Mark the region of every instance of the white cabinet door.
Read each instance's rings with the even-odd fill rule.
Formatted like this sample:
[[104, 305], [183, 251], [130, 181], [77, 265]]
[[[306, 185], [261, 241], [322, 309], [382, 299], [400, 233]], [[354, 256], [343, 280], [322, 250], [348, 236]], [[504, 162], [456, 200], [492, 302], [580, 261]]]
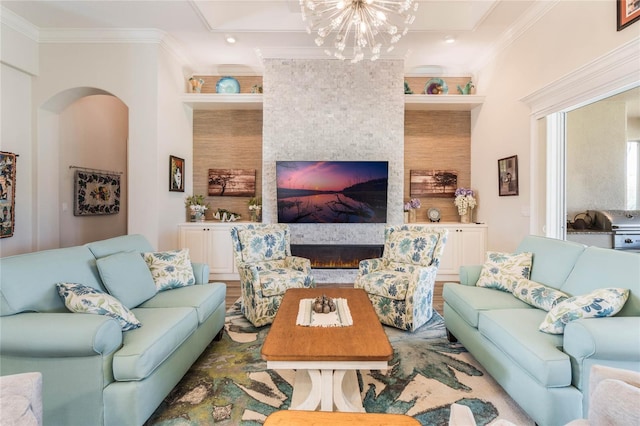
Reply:
[[235, 269], [234, 258], [232, 246], [232, 241], [230, 233], [231, 226], [217, 226], [209, 228], [209, 238], [211, 243], [210, 248], [210, 258], [210, 274], [229, 274], [238, 273]]
[[234, 260], [230, 231], [233, 225], [226, 223], [187, 223], [179, 225], [179, 242], [180, 248], [189, 248], [191, 261], [209, 264], [210, 279], [240, 280]]
[[437, 281], [459, 281], [459, 266], [466, 265], [483, 264], [486, 251], [486, 239], [487, 229], [486, 225], [468, 224], [439, 224], [435, 226], [447, 228], [449, 231], [448, 238], [441, 259], [437, 277]]

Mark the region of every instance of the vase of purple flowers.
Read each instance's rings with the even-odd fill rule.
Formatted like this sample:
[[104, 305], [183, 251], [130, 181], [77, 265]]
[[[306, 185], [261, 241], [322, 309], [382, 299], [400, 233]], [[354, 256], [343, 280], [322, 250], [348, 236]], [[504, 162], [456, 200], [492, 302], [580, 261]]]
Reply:
[[[421, 203], [419, 199], [413, 198], [408, 202], [404, 204], [405, 217], [405, 221], [408, 221], [409, 223], [413, 223], [417, 222], [417, 214], [416, 210], [421, 207]], [[408, 215], [408, 220], [406, 219]]]
[[470, 223], [472, 220], [473, 209], [475, 208], [477, 204], [474, 191], [472, 189], [462, 188], [458, 188], [455, 192], [455, 196], [454, 205], [458, 208], [458, 212], [461, 218], [461, 223]]

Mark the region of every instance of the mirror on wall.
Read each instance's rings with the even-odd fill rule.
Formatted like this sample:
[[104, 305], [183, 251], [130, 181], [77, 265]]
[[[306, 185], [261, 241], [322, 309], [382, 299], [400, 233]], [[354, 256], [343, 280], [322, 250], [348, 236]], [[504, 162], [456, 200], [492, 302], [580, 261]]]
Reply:
[[578, 215], [589, 210], [640, 210], [640, 87], [638, 87], [571, 111], [566, 114], [566, 209], [567, 219], [571, 221]]

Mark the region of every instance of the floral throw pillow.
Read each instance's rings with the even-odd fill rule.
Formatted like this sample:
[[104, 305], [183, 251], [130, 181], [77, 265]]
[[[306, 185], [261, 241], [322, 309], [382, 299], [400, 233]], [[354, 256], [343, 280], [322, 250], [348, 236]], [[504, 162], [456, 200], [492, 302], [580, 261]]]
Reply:
[[565, 326], [571, 321], [583, 318], [587, 318], [608, 317], [616, 314], [621, 310], [629, 296], [629, 290], [620, 288], [605, 288], [596, 290], [588, 294], [569, 298], [558, 304], [550, 310], [541, 324], [538, 330], [551, 334], [563, 334]]
[[526, 279], [522, 279], [518, 281], [513, 289], [512, 294], [517, 298], [534, 307], [548, 311], [552, 309], [556, 305], [569, 297], [568, 295], [554, 288]]
[[485, 262], [482, 268], [480, 276], [476, 284], [477, 287], [482, 287], [500, 290], [507, 292], [512, 292], [517, 282], [523, 278], [529, 279], [532, 260], [532, 253], [519, 253], [515, 254], [489, 251], [487, 253]]
[[195, 278], [189, 255], [189, 249], [176, 250], [163, 252], [151, 252], [143, 253], [142, 255], [149, 268], [158, 291], [163, 291], [171, 289], [189, 286], [195, 284]]
[[132, 312], [114, 297], [95, 288], [81, 284], [73, 283], [57, 283], [57, 289], [59, 294], [66, 306], [71, 312], [78, 313], [90, 313], [108, 316], [117, 320], [120, 324], [123, 331], [126, 331], [138, 328], [142, 325]]

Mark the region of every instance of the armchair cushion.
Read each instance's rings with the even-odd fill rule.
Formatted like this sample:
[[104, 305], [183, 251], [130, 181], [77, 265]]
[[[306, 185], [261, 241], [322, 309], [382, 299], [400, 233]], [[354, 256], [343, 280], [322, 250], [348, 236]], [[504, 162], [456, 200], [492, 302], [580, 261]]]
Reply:
[[241, 252], [243, 261], [249, 263], [284, 259], [287, 255], [287, 240], [285, 230], [280, 231], [266, 228], [267, 229], [245, 229], [238, 233], [242, 248]]
[[149, 268], [158, 291], [162, 291], [177, 288], [193, 285], [195, 284], [195, 279], [189, 256], [189, 249], [176, 250], [164, 252], [147, 252], [142, 255]]
[[380, 296], [390, 299], [397, 300], [405, 300], [408, 288], [412, 278], [412, 274], [408, 272], [388, 270], [380, 270], [368, 274], [367, 279], [361, 281], [363, 289], [369, 294]]
[[294, 269], [276, 268], [274, 269], [260, 270], [259, 277], [262, 294], [265, 297], [284, 295], [287, 289], [292, 288], [304, 288], [309, 276], [305, 273]]
[[128, 308], [133, 308], [151, 298], [155, 295], [157, 290], [151, 273], [145, 261], [139, 252], [130, 251], [128, 252], [122, 252], [97, 259], [96, 264], [102, 280], [108, 292], [123, 303]]

